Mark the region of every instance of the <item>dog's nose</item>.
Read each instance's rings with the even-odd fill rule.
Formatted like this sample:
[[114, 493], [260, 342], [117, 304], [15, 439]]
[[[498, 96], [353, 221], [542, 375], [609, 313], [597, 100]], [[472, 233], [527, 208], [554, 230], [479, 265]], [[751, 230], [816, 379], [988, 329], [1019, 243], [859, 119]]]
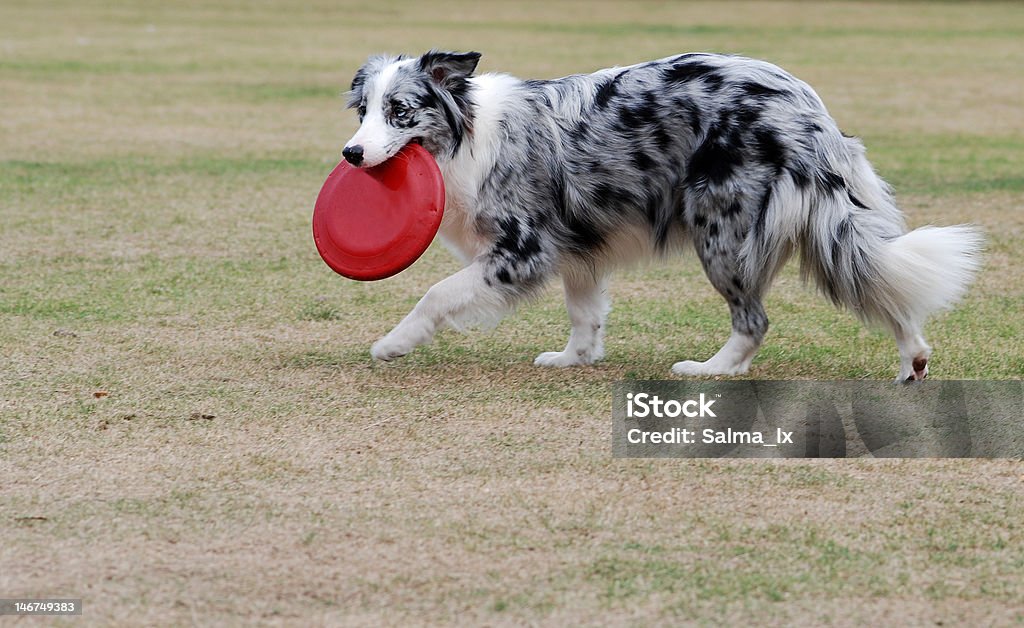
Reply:
[[354, 146], [347, 146], [343, 149], [342, 154], [346, 161], [355, 166], [359, 166], [363, 160], [363, 147], [359, 144]]

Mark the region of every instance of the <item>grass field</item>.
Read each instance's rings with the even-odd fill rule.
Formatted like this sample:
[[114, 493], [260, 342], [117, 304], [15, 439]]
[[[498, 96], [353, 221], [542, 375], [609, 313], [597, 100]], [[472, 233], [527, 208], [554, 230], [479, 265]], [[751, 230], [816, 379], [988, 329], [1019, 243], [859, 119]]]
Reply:
[[[776, 62], [815, 86], [844, 130], [863, 137], [876, 168], [895, 186], [912, 225], [974, 222], [989, 234], [985, 269], [961, 306], [929, 324], [933, 378], [1008, 379], [1024, 374], [1024, 112], [1024, 4], [893, 3], [331, 2], [143, 2], [14, 0], [0, 3], [0, 597], [81, 596], [86, 625], [217, 624], [652, 624], [741, 622], [1005, 625], [1024, 622], [1024, 468], [1019, 461], [651, 461], [611, 459], [610, 385], [623, 378], [664, 378], [672, 361], [709, 357], [728, 336], [728, 313], [692, 257], [623, 274], [615, 280], [605, 363], [576, 371], [532, 368], [537, 353], [562, 348], [569, 327], [556, 289], [488, 334], [445, 335], [397, 364], [373, 365], [368, 350], [433, 284], [458, 266], [439, 246], [396, 278], [363, 285], [335, 276], [318, 258], [310, 233], [311, 204], [355, 124], [339, 95], [369, 53], [442, 48], [483, 50], [482, 70], [551, 77], [693, 50], [742, 53]], [[773, 325], [750, 378], [890, 379], [897, 367], [894, 345], [804, 287], [790, 269], [767, 302]]]

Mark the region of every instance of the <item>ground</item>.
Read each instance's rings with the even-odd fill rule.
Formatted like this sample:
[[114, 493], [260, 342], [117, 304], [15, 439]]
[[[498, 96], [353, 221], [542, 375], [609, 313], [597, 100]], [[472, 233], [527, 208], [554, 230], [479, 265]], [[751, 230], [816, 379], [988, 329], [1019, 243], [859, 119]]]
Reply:
[[[960, 306], [929, 324], [933, 378], [1018, 379], [1024, 371], [1024, 252], [1024, 8], [1020, 4], [476, 2], [143, 2], [18, 0], [0, 5], [0, 561], [0, 597], [81, 596], [86, 625], [190, 624], [664, 624], [758, 621], [782, 624], [1010, 624], [1024, 622], [1024, 468], [1013, 460], [798, 461], [622, 460], [611, 458], [611, 383], [626, 378], [664, 378], [674, 360], [709, 357], [728, 336], [728, 312], [691, 257], [624, 273], [613, 282], [606, 362], [590, 368], [551, 371], [530, 366], [537, 353], [562, 348], [569, 326], [555, 288], [487, 334], [446, 334], [394, 365], [372, 364], [368, 350], [429, 286], [458, 267], [439, 246], [398, 277], [364, 285], [335, 276], [317, 257], [310, 231], [310, 211], [320, 185], [356, 126], [340, 95], [367, 54], [441, 48], [482, 50], [481, 70], [548, 78], [695, 50], [733, 52], [772, 60], [814, 85], [845, 132], [863, 137], [877, 170], [895, 186], [912, 225], [976, 222], [988, 236], [985, 270]], [[887, 379], [897, 371], [894, 344], [812, 293], [789, 269], [767, 301], [773, 324], [750, 378]]]

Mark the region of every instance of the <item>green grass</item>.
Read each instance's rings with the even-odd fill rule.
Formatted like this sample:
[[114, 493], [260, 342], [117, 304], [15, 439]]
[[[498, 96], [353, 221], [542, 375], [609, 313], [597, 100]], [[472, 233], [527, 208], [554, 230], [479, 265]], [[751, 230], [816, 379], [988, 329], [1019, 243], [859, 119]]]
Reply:
[[872, 158], [884, 166], [883, 176], [903, 195], [909, 194], [941, 196], [969, 193], [1002, 192], [1024, 192], [1024, 177], [1021, 173], [1020, 155], [1024, 153], [1024, 139], [1017, 137], [975, 137], [957, 134], [931, 135], [914, 135], [873, 134], [863, 138]]
[[[777, 62], [814, 85], [843, 129], [862, 138], [879, 173], [893, 184], [912, 225], [976, 222], [988, 235], [985, 268], [961, 305], [928, 323], [934, 378], [1017, 379], [1023, 374], [1024, 120], [1021, 116], [1024, 8], [1014, 3], [833, 3], [393, 2], [115, 2], [88, 1], [0, 5], [0, 538], [0, 597], [70, 595], [84, 597], [88, 624], [580, 624], [877, 623], [895, 616], [908, 623], [1007, 624], [1024, 622], [1024, 567], [1020, 461], [836, 461], [616, 460], [610, 456], [610, 385], [623, 378], [660, 379], [677, 359], [709, 357], [729, 335], [728, 311], [692, 256], [621, 273], [613, 280], [605, 362], [573, 371], [534, 369], [535, 355], [564, 345], [569, 323], [555, 287], [490, 331], [450, 333], [394, 364], [373, 364], [368, 346], [404, 316], [429, 286], [458, 268], [436, 244], [412, 268], [383, 282], [353, 283], [330, 272], [314, 250], [309, 222], [316, 193], [356, 125], [341, 96], [365, 55], [440, 47], [483, 50], [482, 70], [547, 78], [698, 49], [748, 54]], [[897, 366], [893, 342], [828, 304], [788, 268], [766, 300], [772, 327], [748, 377], [767, 379], [889, 379]]]

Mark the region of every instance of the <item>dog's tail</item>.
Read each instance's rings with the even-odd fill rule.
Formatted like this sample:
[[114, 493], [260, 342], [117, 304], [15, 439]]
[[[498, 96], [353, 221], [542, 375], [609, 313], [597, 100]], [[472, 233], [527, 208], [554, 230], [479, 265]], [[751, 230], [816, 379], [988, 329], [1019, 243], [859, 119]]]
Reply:
[[[766, 209], [776, 229], [768, 229], [757, 248], [768, 254], [767, 244], [778, 250], [792, 250], [794, 243], [802, 250], [801, 271], [803, 278], [812, 277], [817, 285], [836, 305], [847, 307], [866, 322], [884, 325], [899, 338], [919, 335], [926, 319], [937, 311], [951, 306], [962, 296], [978, 271], [984, 238], [975, 226], [922, 227], [907, 233], [901, 212], [896, 206], [889, 186], [875, 173], [864, 155], [863, 145], [855, 138], [843, 138], [842, 148], [821, 157], [822, 168], [818, 170], [810, 191], [802, 194], [788, 181], [791, 197], [778, 199], [780, 204]], [[793, 212], [793, 205], [802, 207], [805, 211]], [[788, 210], [781, 204], [796, 201]], [[748, 273], [753, 260], [747, 256]], [[789, 240], [769, 243], [772, 238]]]

